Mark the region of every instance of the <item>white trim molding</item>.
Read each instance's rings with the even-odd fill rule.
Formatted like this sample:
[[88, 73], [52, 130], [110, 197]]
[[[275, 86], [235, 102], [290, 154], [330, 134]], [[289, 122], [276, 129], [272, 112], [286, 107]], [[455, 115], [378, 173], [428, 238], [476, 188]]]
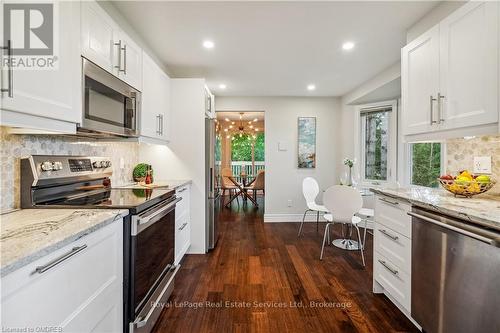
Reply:
[[[264, 214], [264, 223], [301, 223], [303, 216], [303, 214]], [[305, 222], [316, 222], [316, 213], [311, 212], [306, 215]], [[373, 229], [373, 221], [367, 221], [367, 229]], [[321, 213], [320, 215], [320, 222], [326, 222]], [[364, 228], [364, 222], [360, 222], [360, 227]]]

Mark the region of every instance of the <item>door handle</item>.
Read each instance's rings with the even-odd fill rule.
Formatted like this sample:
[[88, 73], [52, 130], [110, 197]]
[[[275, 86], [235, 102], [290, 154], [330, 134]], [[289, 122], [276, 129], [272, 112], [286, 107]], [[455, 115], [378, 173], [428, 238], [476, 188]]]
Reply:
[[446, 97], [443, 95], [440, 94], [442, 93], [438, 93], [437, 101], [438, 105], [438, 123], [444, 122], [445, 120], [442, 116], [442, 100]]
[[433, 109], [433, 101], [434, 103], [437, 99], [430, 95], [430, 126], [438, 122], [434, 120]]
[[7, 89], [3, 88], [0, 89], [0, 92], [7, 92], [9, 98], [13, 98], [13, 77], [12, 56], [12, 51], [11, 40], [7, 40], [7, 46], [2, 46], [1, 49], [3, 50], [7, 50], [8, 64], [8, 87]]

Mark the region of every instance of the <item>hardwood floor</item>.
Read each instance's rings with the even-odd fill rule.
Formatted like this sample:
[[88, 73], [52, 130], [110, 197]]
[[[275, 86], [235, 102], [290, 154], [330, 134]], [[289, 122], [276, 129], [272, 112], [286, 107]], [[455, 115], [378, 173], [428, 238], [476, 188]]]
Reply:
[[174, 292], [162, 313], [153, 332], [315, 332], [418, 332], [408, 319], [384, 296], [372, 294], [372, 237], [367, 237], [366, 268], [362, 267], [359, 252], [346, 251], [330, 246], [326, 247], [323, 261], [318, 260], [324, 225], [320, 223], [320, 229], [317, 233], [315, 223], [306, 223], [301, 238], [297, 239], [298, 223], [263, 223], [263, 201], [259, 198], [260, 207], [256, 210], [250, 202], [244, 207], [235, 203], [218, 214], [220, 219], [220, 237], [215, 250], [206, 255], [187, 255], [177, 276]]

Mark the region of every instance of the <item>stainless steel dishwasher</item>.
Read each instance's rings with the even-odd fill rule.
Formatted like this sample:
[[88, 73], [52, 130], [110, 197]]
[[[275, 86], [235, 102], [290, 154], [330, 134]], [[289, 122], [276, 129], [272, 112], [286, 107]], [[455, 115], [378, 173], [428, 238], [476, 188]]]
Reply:
[[440, 333], [500, 332], [500, 316], [498, 311], [500, 307], [500, 230], [485, 227], [469, 222], [415, 207], [408, 214], [412, 216], [412, 274], [411, 315], [422, 327], [425, 332]]

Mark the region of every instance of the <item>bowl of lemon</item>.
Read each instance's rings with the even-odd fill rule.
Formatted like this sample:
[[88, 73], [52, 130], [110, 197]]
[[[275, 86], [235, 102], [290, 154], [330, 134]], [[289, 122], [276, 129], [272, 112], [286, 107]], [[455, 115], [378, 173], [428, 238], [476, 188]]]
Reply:
[[456, 196], [471, 197], [480, 193], [484, 193], [492, 188], [496, 183], [490, 176], [482, 174], [475, 175], [466, 170], [460, 172], [457, 176], [454, 176], [449, 174], [441, 176], [438, 180], [442, 187]]

